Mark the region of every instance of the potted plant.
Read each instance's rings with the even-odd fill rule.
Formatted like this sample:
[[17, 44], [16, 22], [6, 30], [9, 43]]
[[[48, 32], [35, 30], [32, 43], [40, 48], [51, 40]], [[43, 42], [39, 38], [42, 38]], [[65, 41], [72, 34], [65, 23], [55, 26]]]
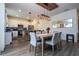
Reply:
[[47, 33], [49, 33], [50, 29], [48, 26], [46, 30], [47, 30]]

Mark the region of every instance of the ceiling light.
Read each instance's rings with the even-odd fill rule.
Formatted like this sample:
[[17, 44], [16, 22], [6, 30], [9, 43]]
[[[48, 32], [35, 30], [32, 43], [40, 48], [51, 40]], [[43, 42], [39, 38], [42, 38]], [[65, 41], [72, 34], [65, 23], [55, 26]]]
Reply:
[[15, 16], [18, 17], [18, 15]]
[[20, 12], [23, 10], [18, 10]]

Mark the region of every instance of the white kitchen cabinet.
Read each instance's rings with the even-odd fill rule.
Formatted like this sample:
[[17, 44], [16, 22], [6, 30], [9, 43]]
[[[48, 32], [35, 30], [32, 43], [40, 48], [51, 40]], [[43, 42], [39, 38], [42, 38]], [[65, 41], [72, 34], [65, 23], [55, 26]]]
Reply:
[[5, 35], [5, 45], [9, 45], [12, 41], [12, 32], [10, 31], [11, 32], [6, 32]]

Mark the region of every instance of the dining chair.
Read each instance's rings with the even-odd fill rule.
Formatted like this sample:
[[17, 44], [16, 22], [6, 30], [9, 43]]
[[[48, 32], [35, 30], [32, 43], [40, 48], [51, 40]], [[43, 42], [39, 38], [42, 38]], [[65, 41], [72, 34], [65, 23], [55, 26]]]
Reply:
[[[37, 30], [36, 32], [35, 30], [36, 35], [42, 34], [42, 31], [41, 30]], [[38, 37], [37, 36], [37, 40], [41, 42], [40, 38], [41, 39], [42, 38]]]
[[43, 33], [39, 30], [35, 32], [37, 33], [35, 34], [39, 34]]
[[52, 46], [52, 54], [54, 54], [54, 47], [58, 42], [58, 35], [60, 35], [56, 32], [57, 33], [53, 33], [52, 38], [52, 39], [48, 41], [44, 41], [46, 42], [44, 43]]
[[38, 40], [37, 36], [36, 38], [36, 33], [31, 31], [30, 34], [30, 52], [31, 50], [32, 45], [34, 48], [34, 53], [36, 56], [36, 47], [41, 44], [43, 44], [39, 41]]
[[58, 48], [62, 48], [62, 43], [61, 36], [62, 32], [59, 32], [58, 35]]

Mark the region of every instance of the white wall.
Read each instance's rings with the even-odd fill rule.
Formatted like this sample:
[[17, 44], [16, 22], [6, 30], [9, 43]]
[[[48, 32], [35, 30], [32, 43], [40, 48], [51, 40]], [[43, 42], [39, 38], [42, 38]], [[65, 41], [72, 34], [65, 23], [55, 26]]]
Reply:
[[5, 38], [5, 34], [4, 36], [5, 28], [5, 7], [3, 3], [0, 3], [0, 51], [3, 51], [5, 46], [5, 42], [4, 44], [5, 40], [4, 41]]
[[17, 27], [19, 23], [20, 24], [24, 25], [24, 27], [26, 27], [30, 24], [34, 25], [34, 29], [37, 30], [46, 30], [47, 27], [51, 27], [51, 24], [49, 20], [39, 19], [39, 23], [41, 24], [38, 24], [38, 20], [37, 19], [33, 19], [35, 20], [31, 23], [28, 22], [27, 19], [23, 19], [14, 17], [8, 17], [8, 22], [7, 22], [9, 27]]
[[[36, 29], [41, 30], [39, 29], [43, 30], [46, 30], [48, 28], [46, 27], [51, 27], [51, 20], [46, 20], [43, 19], [39, 20], [39, 25], [38, 23], [34, 24], [35, 28]], [[37, 21], [36, 20], [36, 22], [37, 22]]]
[[19, 23], [20, 24], [24, 25], [24, 27], [28, 27], [26, 26], [30, 23], [25, 20], [27, 19], [23, 19], [14, 17], [8, 17], [8, 19], [7, 23], [9, 27], [17, 27]]
[[77, 42], [77, 38], [78, 28], [78, 22], [77, 24], [78, 18], [77, 13], [77, 9], [72, 9], [74, 10], [70, 10], [59, 14], [51, 17], [52, 21], [51, 19], [51, 22], [57, 20], [72, 19], [72, 28], [52, 28], [53, 31], [61, 31], [62, 33], [62, 39], [66, 40], [66, 34], [69, 33], [73, 33], [75, 36], [75, 42]]
[[[52, 31], [61, 31], [62, 33], [62, 39], [65, 40], [66, 40], [66, 34], [69, 33], [73, 33], [75, 36], [75, 42], [77, 42], [77, 35], [78, 31], [78, 27], [77, 23], [78, 25], [77, 20], [78, 20], [77, 15], [77, 9], [72, 9], [74, 10], [68, 10], [70, 11], [63, 12], [57, 15], [51, 17], [51, 21], [45, 20], [44, 19], [40, 20], [39, 21], [40, 24], [37, 23], [38, 20], [35, 20], [31, 23], [27, 23], [29, 22], [25, 19], [14, 18], [12, 17], [13, 18], [8, 18], [8, 23], [9, 27], [17, 27], [18, 24], [23, 24], [25, 28], [26, 26], [27, 28], [28, 24], [33, 24], [36, 30], [37, 29], [42, 30], [40, 29], [44, 30], [42, 29], [46, 30], [47, 27], [50, 27]], [[52, 21], [57, 20], [71, 19], [72, 17], [73, 23], [72, 28], [56, 28], [58, 29], [52, 28]]]

